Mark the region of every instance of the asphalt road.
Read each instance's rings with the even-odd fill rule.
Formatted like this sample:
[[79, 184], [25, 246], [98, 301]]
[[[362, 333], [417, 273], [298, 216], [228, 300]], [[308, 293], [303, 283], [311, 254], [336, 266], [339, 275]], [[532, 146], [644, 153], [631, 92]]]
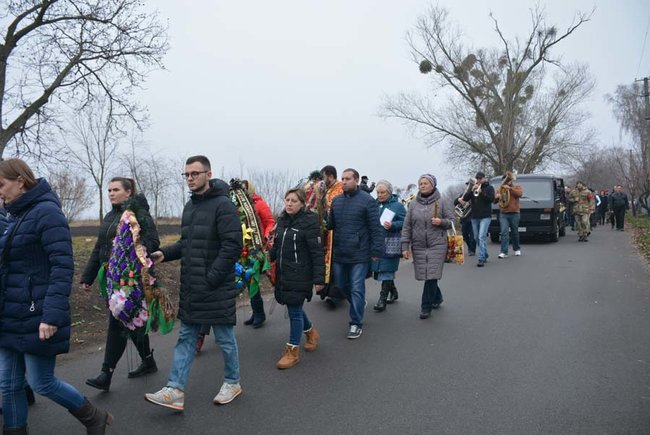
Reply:
[[[283, 307], [277, 305], [265, 326], [257, 331], [238, 324], [243, 395], [227, 406], [213, 406], [212, 401], [222, 382], [222, 355], [214, 343], [210, 341], [195, 361], [187, 387], [184, 413], [176, 413], [144, 402], [143, 394], [164, 386], [177, 333], [152, 337], [160, 372], [145, 379], [127, 380], [126, 371], [136, 363], [132, 346], [117, 368], [111, 393], [99, 393], [83, 384], [86, 377], [97, 374], [102, 358], [101, 352], [60, 362], [57, 375], [77, 386], [94, 402], [111, 410], [116, 420], [109, 433], [122, 434], [299, 434], [539, 434], [649, 434], [650, 428], [650, 290], [648, 268], [632, 246], [629, 235], [598, 226], [588, 243], [578, 243], [574, 232], [554, 244], [523, 244], [523, 256], [497, 260], [498, 246], [490, 243], [490, 259], [485, 268], [477, 268], [473, 257], [464, 266], [446, 265], [441, 287], [446, 301], [427, 321], [418, 319], [421, 284], [413, 279], [412, 265], [404, 262], [396, 280], [401, 299], [379, 315], [371, 310], [380, 285], [368, 280], [368, 306], [362, 338], [347, 341], [347, 306], [331, 312], [317, 298], [305, 306], [308, 314], [321, 333], [321, 346], [312, 354], [302, 352], [300, 365], [282, 372], [274, 368], [288, 335], [288, 324]], [[31, 434], [84, 433], [76, 421], [61, 408], [40, 396], [30, 411]], [[249, 312], [239, 312], [240, 322]]]

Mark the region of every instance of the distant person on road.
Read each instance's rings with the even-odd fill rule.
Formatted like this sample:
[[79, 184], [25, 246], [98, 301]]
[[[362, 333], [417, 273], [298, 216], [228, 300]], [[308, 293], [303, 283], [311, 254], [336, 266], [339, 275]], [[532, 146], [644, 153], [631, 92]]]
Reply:
[[243, 246], [241, 224], [237, 211], [229, 196], [229, 186], [222, 180], [212, 179], [211, 165], [207, 157], [199, 155], [188, 158], [183, 175], [192, 194], [183, 211], [181, 226], [181, 239], [175, 243], [153, 253], [152, 257], [156, 263], [181, 259], [181, 268], [178, 317], [181, 323], [167, 386], [155, 393], [145, 394], [145, 400], [154, 404], [180, 411], [184, 410], [184, 391], [194, 358], [201, 325], [212, 325], [216, 342], [222, 350], [224, 361], [224, 382], [219, 392], [212, 401], [216, 404], [227, 404], [241, 394], [238, 348], [234, 332], [236, 320], [236, 297], [238, 292], [235, 286], [235, 264], [239, 258]]
[[287, 191], [285, 195], [285, 209], [278, 220], [278, 225], [270, 255], [271, 261], [277, 261], [275, 295], [276, 302], [287, 306], [290, 323], [290, 335], [282, 356], [276, 365], [278, 369], [287, 369], [296, 365], [300, 360], [299, 349], [302, 334], [305, 334], [305, 351], [312, 352], [316, 350], [319, 340], [319, 334], [305, 313], [303, 307], [304, 300], [311, 301], [313, 288], [319, 291], [324, 285], [325, 266], [324, 261], [324, 253], [321, 241], [321, 230], [318, 214], [305, 210], [306, 198], [303, 188], [294, 188]]
[[475, 174], [476, 182], [470, 191], [466, 192], [458, 201], [462, 204], [471, 200], [472, 206], [471, 217], [474, 235], [478, 249], [478, 258], [477, 267], [483, 267], [489, 256], [487, 250], [487, 236], [491, 219], [491, 209], [495, 196], [495, 191], [486, 178], [484, 173], [480, 171]]
[[379, 214], [376, 202], [370, 195], [358, 188], [359, 174], [355, 169], [349, 168], [343, 171], [341, 181], [344, 193], [333, 199], [328, 220], [328, 228], [334, 231], [332, 271], [334, 275], [334, 282], [343, 292], [350, 304], [350, 317], [348, 339], [358, 339], [362, 333], [365, 304], [365, 282], [371, 258], [375, 260], [381, 257], [383, 249], [383, 235], [379, 220]]
[[609, 208], [609, 190], [600, 190], [600, 200], [601, 198], [600, 206], [597, 206], [598, 221], [601, 226], [605, 224]]
[[104, 434], [107, 425], [111, 424], [113, 417], [106, 411], [95, 407], [74, 387], [55, 377], [56, 355], [68, 352], [71, 328], [69, 297], [73, 280], [74, 263], [71, 234], [58, 198], [44, 178], [36, 178], [28, 165], [21, 159], [9, 159], [0, 162], [0, 196], [9, 214], [7, 229], [0, 237], [2, 302], [0, 309], [0, 383], [3, 405], [3, 434], [27, 434], [28, 400], [25, 389], [27, 378], [34, 391], [64, 407], [85, 426], [88, 434]]
[[375, 182], [372, 182], [370, 186], [368, 184], [368, 177], [364, 175], [364, 176], [361, 177], [361, 181], [359, 186], [361, 190], [366, 191], [364, 192], [371, 193], [375, 188]]
[[612, 211], [614, 217], [614, 221], [616, 225], [616, 229], [619, 231], [624, 231], [624, 225], [625, 213], [629, 208], [629, 203], [627, 195], [622, 191], [622, 185], [616, 185], [614, 192], [610, 195], [609, 200], [609, 206]]
[[568, 201], [566, 211], [566, 218], [565, 222], [570, 226], [572, 231], [575, 231], [575, 218], [573, 214], [573, 209], [574, 203], [569, 200], [570, 195], [573, 190], [568, 184], [565, 188], [565, 195]]
[[495, 201], [498, 203], [500, 211], [499, 217], [501, 250], [498, 259], [507, 258], [510, 241], [512, 241], [513, 250], [515, 256], [521, 256], [521, 250], [519, 240], [520, 202], [523, 191], [522, 186], [514, 182], [514, 177], [502, 176], [502, 182], [495, 194]]
[[591, 232], [589, 217], [594, 212], [595, 206], [594, 194], [588, 189], [587, 189], [582, 181], [578, 181], [576, 184], [576, 188], [572, 191], [569, 197], [569, 201], [573, 204], [573, 213], [575, 220], [576, 231], [577, 231], [579, 237], [578, 241], [586, 243]]
[[374, 279], [381, 282], [381, 289], [378, 301], [373, 308], [376, 312], [383, 312], [386, 308], [386, 304], [391, 304], [398, 299], [398, 293], [395, 284], [395, 273], [399, 267], [401, 252], [400, 238], [406, 212], [406, 210], [398, 198], [393, 192], [393, 187], [391, 183], [386, 180], [379, 180], [376, 185], [376, 193], [377, 197], [376, 201], [379, 207], [379, 217], [384, 216], [384, 211], [388, 209], [392, 217], [388, 220], [381, 221], [384, 244], [384, 249], [382, 257], [371, 262], [371, 269]]
[[451, 228], [454, 217], [452, 206], [443, 201], [434, 176], [430, 174], [423, 174], [418, 181], [419, 190], [415, 199], [408, 204], [401, 240], [403, 255], [404, 259], [409, 259], [409, 249], [412, 253], [416, 280], [424, 282], [421, 300], [421, 306], [420, 319], [426, 319], [430, 317], [432, 309], [438, 309], [444, 300], [438, 282], [442, 277], [443, 268], [447, 251], [447, 230]]
[[[323, 241], [325, 253], [326, 277], [326, 287], [320, 292], [320, 296], [325, 302], [330, 309], [335, 309], [342, 300], [342, 294], [334, 281], [334, 277], [332, 271], [332, 261], [333, 231], [329, 230], [325, 232], [325, 236]], [[321, 170], [321, 175], [326, 187], [325, 198], [325, 215], [329, 213], [333, 199], [343, 193], [343, 187], [342, 182], [337, 179], [337, 169], [331, 165], [326, 165]]]
[[[471, 209], [469, 214], [460, 218], [461, 230], [464, 241], [467, 245], [468, 251], [468, 256], [476, 256], [476, 246], [477, 246], [475, 238], [473, 231], [471, 219]], [[460, 202], [461, 197], [454, 199], [454, 206], [458, 206]], [[464, 184], [467, 186], [466, 190], [471, 189], [470, 182], [469, 180]]]

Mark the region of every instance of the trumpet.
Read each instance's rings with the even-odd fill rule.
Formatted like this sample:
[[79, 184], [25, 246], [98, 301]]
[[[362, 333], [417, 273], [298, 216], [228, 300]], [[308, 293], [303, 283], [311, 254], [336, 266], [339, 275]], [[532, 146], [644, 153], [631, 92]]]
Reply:
[[480, 195], [481, 191], [481, 184], [475, 182], [474, 186], [472, 188], [474, 196], [477, 197]]

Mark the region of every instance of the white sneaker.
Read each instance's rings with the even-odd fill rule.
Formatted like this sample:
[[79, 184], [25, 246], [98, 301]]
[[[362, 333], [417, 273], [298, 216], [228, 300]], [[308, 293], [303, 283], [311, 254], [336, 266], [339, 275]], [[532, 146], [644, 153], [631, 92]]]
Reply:
[[498, 256], [499, 259], [507, 258], [508, 256], [508, 255], [504, 253], [500, 253]]
[[165, 387], [155, 393], [145, 393], [145, 400], [151, 403], [179, 411], [184, 411], [184, 392], [175, 388], [169, 387]]
[[518, 250], [514, 252], [514, 255], [517, 256], [521, 256], [521, 252], [522, 251]]
[[219, 404], [224, 405], [229, 403], [242, 393], [241, 387], [239, 383], [231, 384], [224, 382], [219, 392], [213, 400], [213, 404]]

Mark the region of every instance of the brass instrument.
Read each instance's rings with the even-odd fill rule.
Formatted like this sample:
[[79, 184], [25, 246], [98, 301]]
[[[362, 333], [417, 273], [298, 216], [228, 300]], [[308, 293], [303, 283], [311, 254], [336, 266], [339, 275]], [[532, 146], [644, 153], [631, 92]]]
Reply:
[[475, 183], [472, 189], [473, 191], [474, 197], [478, 197], [480, 195], [481, 191], [481, 184], [475, 182]]
[[504, 178], [499, 187], [500, 199], [499, 197], [498, 203], [500, 208], [507, 208], [510, 202], [511, 197], [509, 189], [505, 189], [504, 186], [517, 178], [511, 171], [507, 171]]
[[412, 194], [401, 200], [402, 204], [406, 207], [407, 207], [409, 203], [415, 199], [416, 196], [417, 195], [412, 193]]
[[[471, 201], [467, 201], [462, 204], [457, 204], [454, 210], [456, 215], [459, 219], [463, 219], [467, 217], [471, 212]], [[471, 188], [476, 184], [476, 180], [474, 178], [470, 178], [466, 185], [468, 186], [465, 190], [462, 196], [464, 196], [469, 190]]]

